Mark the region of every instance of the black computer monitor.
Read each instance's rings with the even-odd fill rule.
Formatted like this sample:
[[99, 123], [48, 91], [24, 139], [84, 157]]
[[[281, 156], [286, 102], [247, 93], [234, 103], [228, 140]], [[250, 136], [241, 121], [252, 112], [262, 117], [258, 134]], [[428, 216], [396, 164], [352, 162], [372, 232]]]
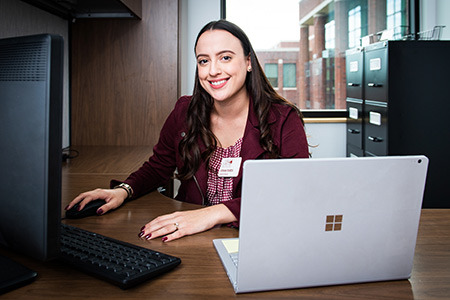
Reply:
[[63, 70], [63, 39], [59, 36], [44, 34], [31, 36], [0, 39], [0, 241], [0, 245], [40, 260], [47, 260], [57, 257], [59, 253], [61, 208], [62, 120]]

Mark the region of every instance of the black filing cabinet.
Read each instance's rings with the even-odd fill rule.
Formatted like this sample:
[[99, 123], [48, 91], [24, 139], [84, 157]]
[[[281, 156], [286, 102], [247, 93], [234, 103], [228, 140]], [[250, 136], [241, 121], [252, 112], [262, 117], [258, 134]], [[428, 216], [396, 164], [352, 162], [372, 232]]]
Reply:
[[[450, 105], [450, 41], [387, 41], [370, 45], [360, 49], [347, 50], [346, 56], [348, 121], [347, 126], [347, 156], [421, 155], [425, 155], [430, 159], [423, 206], [427, 208], [450, 208], [450, 197], [445, 193], [450, 182], [450, 125], [449, 119]], [[362, 96], [358, 99], [356, 74], [361, 71], [359, 75], [363, 83], [360, 88]], [[356, 69], [356, 63], [350, 66], [351, 61], [356, 61], [357, 53], [363, 61], [361, 68]], [[355, 138], [357, 130], [361, 132], [361, 139]]]
[[363, 101], [359, 99], [347, 98], [347, 102], [346, 100], [348, 114], [347, 123], [347, 156], [364, 156], [363, 148]]
[[346, 59], [347, 95], [346, 102], [348, 114], [347, 123], [347, 156], [364, 156], [363, 148], [364, 150], [363, 141], [363, 106], [364, 86], [363, 77], [364, 53], [362, 48], [352, 49], [346, 51]]

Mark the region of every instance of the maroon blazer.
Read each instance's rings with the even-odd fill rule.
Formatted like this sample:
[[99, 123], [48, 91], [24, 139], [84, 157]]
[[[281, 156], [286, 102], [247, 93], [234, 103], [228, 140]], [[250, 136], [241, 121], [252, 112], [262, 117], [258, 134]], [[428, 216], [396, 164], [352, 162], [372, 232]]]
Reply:
[[[176, 168], [180, 168], [182, 164], [178, 150], [178, 146], [186, 131], [185, 121], [191, 96], [183, 96], [177, 102], [174, 109], [167, 119], [161, 131], [159, 141], [153, 149], [153, 155], [135, 172], [130, 175], [124, 182], [129, 184], [134, 190], [133, 198], [136, 198], [166, 184], [173, 174]], [[308, 146], [303, 124], [294, 109], [288, 106], [279, 104], [273, 104], [269, 113], [269, 123], [271, 127], [273, 142], [278, 146], [282, 158], [309, 158]], [[258, 121], [253, 109], [251, 102], [241, 150], [242, 163], [238, 176], [233, 179], [233, 199], [224, 203], [236, 217], [239, 221], [240, 215], [240, 208], [242, 177], [242, 165], [245, 160], [252, 159], [261, 159], [267, 156], [265, 152], [259, 143], [260, 134]], [[206, 165], [203, 161], [193, 178], [181, 182], [176, 199], [195, 204], [207, 204], [207, 170]], [[114, 179], [111, 183], [112, 188], [121, 182]], [[199, 145], [201, 151], [206, 149], [201, 141]]]

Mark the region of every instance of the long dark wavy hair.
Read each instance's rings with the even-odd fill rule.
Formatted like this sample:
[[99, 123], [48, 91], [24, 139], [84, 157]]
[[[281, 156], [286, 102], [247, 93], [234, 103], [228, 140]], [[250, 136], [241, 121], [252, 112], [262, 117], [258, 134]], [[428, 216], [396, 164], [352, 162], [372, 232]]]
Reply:
[[[247, 73], [247, 77], [245, 83], [247, 91], [252, 101], [254, 110], [259, 121], [260, 137], [260, 144], [267, 153], [268, 158], [275, 158], [279, 157], [279, 149], [272, 141], [272, 137], [270, 128], [267, 118], [272, 103], [277, 103], [286, 105], [292, 107], [302, 119], [301, 111], [293, 104], [276, 93], [264, 73], [260, 65], [253, 48], [246, 34], [237, 25], [225, 20], [219, 20], [210, 22], [202, 28], [197, 37], [194, 48], [194, 52], [201, 34], [209, 30], [225, 30], [240, 40], [244, 53], [244, 57], [250, 57], [252, 71]], [[192, 98], [188, 109], [187, 118], [187, 131], [185, 136], [179, 145], [179, 152], [184, 165], [178, 172], [177, 178], [183, 180], [192, 178], [199, 167], [202, 161], [206, 161], [208, 166], [209, 158], [217, 146], [217, 140], [210, 128], [210, 117], [214, 102], [212, 98], [204, 89], [201, 85], [198, 76], [198, 67], [196, 70], [196, 78]], [[199, 138], [205, 144], [206, 150], [202, 153], [199, 148], [198, 144]]]

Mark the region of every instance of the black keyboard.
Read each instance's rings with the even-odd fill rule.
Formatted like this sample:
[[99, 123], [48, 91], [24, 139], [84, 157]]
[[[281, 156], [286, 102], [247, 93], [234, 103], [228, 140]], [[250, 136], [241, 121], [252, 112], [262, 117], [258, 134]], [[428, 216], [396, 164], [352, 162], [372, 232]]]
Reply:
[[117, 240], [75, 227], [65, 224], [61, 224], [61, 259], [88, 273], [119, 286], [123, 289], [127, 289], [174, 268], [182, 262], [179, 258]]

